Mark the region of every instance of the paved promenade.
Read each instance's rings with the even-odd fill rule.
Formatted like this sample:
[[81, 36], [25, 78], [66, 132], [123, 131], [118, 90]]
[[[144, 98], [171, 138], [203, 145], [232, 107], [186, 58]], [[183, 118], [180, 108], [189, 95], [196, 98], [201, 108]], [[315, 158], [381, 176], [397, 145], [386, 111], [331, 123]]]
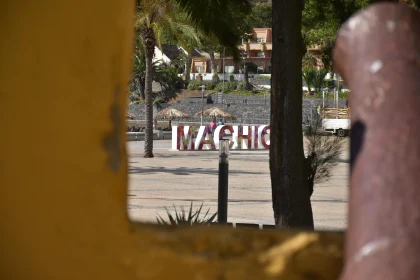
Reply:
[[[168, 140], [154, 141], [154, 148], [155, 159], [143, 159], [143, 141], [127, 142], [129, 161], [129, 181], [128, 212], [131, 219], [143, 222], [156, 222], [156, 212], [165, 218], [165, 212], [164, 207], [181, 206], [188, 208], [191, 202], [198, 207], [204, 201], [204, 208], [212, 213], [217, 212], [218, 156], [218, 151], [169, 151], [172, 143]], [[229, 191], [228, 222], [234, 222], [264, 224], [274, 224], [271, 197], [271, 186], [268, 159], [268, 150], [248, 151], [231, 150], [229, 169]], [[348, 145], [346, 141], [338, 164], [333, 170], [333, 176], [327, 181], [316, 185], [312, 198], [312, 204], [316, 229], [341, 230], [347, 226], [347, 213], [349, 158]]]

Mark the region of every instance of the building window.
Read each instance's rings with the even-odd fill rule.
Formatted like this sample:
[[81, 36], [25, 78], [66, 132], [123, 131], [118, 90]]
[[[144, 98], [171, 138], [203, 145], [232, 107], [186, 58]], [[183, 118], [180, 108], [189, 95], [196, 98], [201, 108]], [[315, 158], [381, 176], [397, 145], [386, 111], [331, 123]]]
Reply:
[[196, 71], [197, 73], [201, 73], [202, 71], [202, 66], [196, 66]]
[[258, 52], [257, 55], [257, 57], [265, 57], [265, 53], [263, 52]]
[[234, 66], [225, 66], [225, 73], [233, 73], [234, 71]]
[[257, 42], [260, 43], [265, 42], [265, 38], [257, 38]]

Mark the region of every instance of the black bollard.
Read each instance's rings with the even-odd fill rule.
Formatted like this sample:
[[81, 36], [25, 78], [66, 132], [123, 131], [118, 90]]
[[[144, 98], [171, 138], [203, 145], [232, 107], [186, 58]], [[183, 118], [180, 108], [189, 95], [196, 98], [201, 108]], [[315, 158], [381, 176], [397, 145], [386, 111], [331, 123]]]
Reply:
[[219, 224], [227, 224], [227, 215], [228, 193], [228, 180], [229, 164], [228, 160], [229, 152], [229, 140], [220, 140], [219, 147], [219, 167], [218, 190], [218, 218], [217, 220]]

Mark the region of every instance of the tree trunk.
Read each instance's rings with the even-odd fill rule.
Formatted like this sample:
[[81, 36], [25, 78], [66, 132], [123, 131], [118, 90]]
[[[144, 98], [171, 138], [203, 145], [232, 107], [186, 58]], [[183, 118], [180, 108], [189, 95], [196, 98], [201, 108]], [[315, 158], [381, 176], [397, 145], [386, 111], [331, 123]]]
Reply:
[[283, 228], [297, 227], [310, 229], [314, 228], [308, 181], [308, 177], [303, 148], [302, 121], [302, 80], [301, 21], [303, 1], [289, 0], [273, 1], [273, 46], [272, 67], [271, 122], [270, 169], [271, 176], [273, 208], [276, 227]]
[[214, 83], [218, 83], [219, 81], [219, 77], [217, 73], [215, 58], [215, 55], [213, 50], [209, 51], [210, 60], [210, 64], [212, 76], [212, 82]]
[[246, 90], [250, 90], [251, 88], [249, 81], [248, 68], [248, 67], [245, 63], [244, 68], [244, 89]]
[[145, 79], [139, 79], [139, 80], [140, 96], [141, 100], [145, 100]]
[[188, 53], [188, 55], [186, 61], [186, 69], [185, 74], [186, 72], [185, 82], [187, 86], [190, 81], [191, 66], [192, 62], [192, 51], [191, 49]]
[[145, 117], [146, 126], [145, 133], [144, 156], [146, 158], [150, 158], [154, 157], [153, 152], [153, 117], [152, 80], [152, 61], [156, 42], [154, 33], [152, 29], [146, 28], [142, 34], [144, 34], [142, 37], [145, 46], [146, 58], [145, 97], [145, 111], [146, 119]]
[[215, 61], [215, 56], [213, 51], [210, 51], [209, 53], [210, 59], [211, 72], [214, 76], [215, 73], [217, 73]]

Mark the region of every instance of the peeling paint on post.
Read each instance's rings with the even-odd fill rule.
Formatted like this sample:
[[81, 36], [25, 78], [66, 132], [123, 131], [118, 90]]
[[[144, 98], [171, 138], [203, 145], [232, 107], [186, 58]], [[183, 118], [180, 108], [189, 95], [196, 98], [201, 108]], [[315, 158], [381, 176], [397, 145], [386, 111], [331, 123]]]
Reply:
[[119, 99], [121, 96], [121, 90], [120, 86], [116, 86], [114, 94], [114, 101], [110, 108], [110, 119], [112, 126], [112, 131], [107, 134], [104, 140], [104, 147], [108, 155], [108, 166], [115, 174], [119, 169], [123, 160], [122, 155], [123, 142], [120, 136], [122, 132], [121, 121], [122, 123], [121, 115], [124, 113], [121, 109], [121, 104], [119, 104]]
[[418, 62], [420, 46], [420, 13], [403, 4], [384, 3], [371, 6], [351, 18], [339, 32], [334, 53], [334, 67], [341, 75], [351, 90], [350, 99], [352, 113], [351, 164], [351, 184], [349, 212], [349, 227], [346, 239], [345, 269], [342, 280], [362, 279], [420, 279], [420, 234], [419, 229], [420, 213], [419, 209], [420, 193], [418, 173], [420, 169], [420, 119], [419, 115], [420, 101], [420, 68]]

